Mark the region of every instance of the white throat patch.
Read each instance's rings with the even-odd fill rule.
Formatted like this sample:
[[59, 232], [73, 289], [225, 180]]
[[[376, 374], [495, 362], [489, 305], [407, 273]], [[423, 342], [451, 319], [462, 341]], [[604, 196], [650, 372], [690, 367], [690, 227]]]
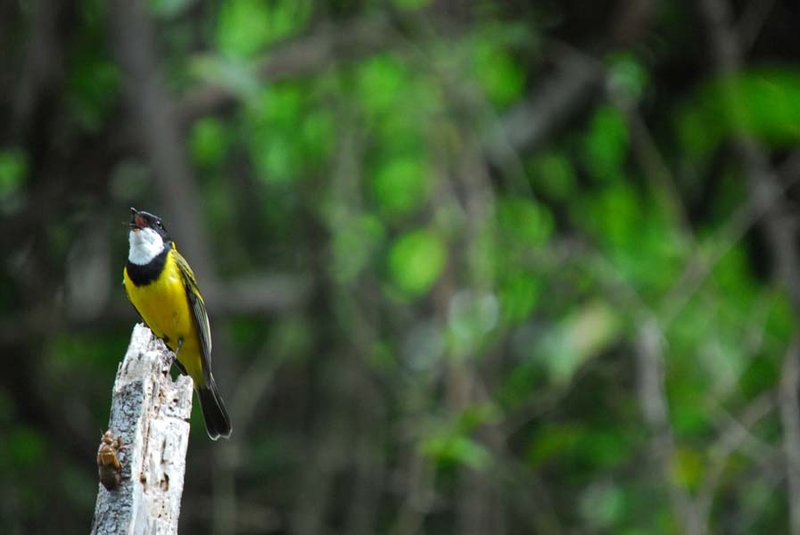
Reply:
[[154, 230], [150, 228], [146, 228], [138, 230], [131, 230], [129, 234], [129, 253], [128, 260], [132, 263], [138, 265], [145, 265], [152, 261], [155, 257], [163, 251], [164, 247], [164, 242], [161, 236]]

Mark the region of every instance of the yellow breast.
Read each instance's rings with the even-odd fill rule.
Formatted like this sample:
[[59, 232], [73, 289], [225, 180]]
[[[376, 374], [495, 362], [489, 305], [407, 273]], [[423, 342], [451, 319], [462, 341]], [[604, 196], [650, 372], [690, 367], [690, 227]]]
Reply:
[[173, 351], [177, 350], [179, 340], [183, 341], [184, 347], [188, 342], [192, 345], [197, 345], [197, 337], [182, 275], [171, 253], [167, 257], [164, 268], [160, 276], [148, 285], [136, 286], [132, 281], [124, 269], [124, 279], [126, 292], [131, 302], [156, 336], [164, 339], [167, 344]]

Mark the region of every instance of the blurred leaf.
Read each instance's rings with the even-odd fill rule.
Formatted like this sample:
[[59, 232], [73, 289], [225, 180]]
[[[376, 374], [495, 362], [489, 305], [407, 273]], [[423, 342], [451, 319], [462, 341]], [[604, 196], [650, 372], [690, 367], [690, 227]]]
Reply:
[[525, 272], [519, 272], [507, 277], [501, 282], [500, 297], [500, 303], [504, 318], [509, 322], [513, 324], [522, 322], [526, 320], [532, 312], [538, 300], [541, 290], [541, 285], [538, 278], [534, 274]]
[[755, 358], [750, 360], [747, 367], [743, 370], [739, 380], [739, 390], [743, 396], [749, 399], [768, 391], [778, 382], [781, 374], [781, 370], [779, 365], [770, 359], [764, 358]]
[[584, 157], [587, 168], [598, 178], [607, 181], [615, 180], [621, 177], [623, 164], [627, 155], [628, 143], [628, 131], [626, 121], [622, 115], [616, 108], [609, 106], [601, 106], [596, 111], [590, 123], [588, 133], [585, 138]]
[[640, 209], [643, 203], [629, 183], [620, 183], [609, 186], [597, 193], [593, 192], [570, 206], [572, 217], [580, 226], [602, 243], [619, 250], [634, 250], [633, 244], [639, 240], [639, 232], [645, 219]]
[[308, 0], [274, 0], [269, 2], [261, 0], [235, 0], [237, 1], [223, 3], [217, 18], [217, 42], [220, 50], [225, 54], [233, 56], [248, 57], [263, 50], [270, 43], [289, 37], [303, 28], [311, 18], [313, 4]]
[[[694, 358], [679, 360], [673, 357], [673, 375], [682, 379], [678, 381], [672, 381], [667, 384], [667, 391], [670, 402], [670, 416], [675, 434], [681, 438], [692, 438], [705, 436], [712, 428], [706, 408], [698, 403], [698, 392], [704, 392], [707, 384], [707, 377], [703, 374], [698, 372]], [[694, 357], [694, 354], [690, 354], [686, 357]]]
[[548, 211], [542, 206], [529, 199], [521, 197], [503, 197], [498, 200], [497, 207], [498, 220], [502, 230], [512, 242], [517, 242], [518, 246], [531, 247], [544, 245], [554, 229], [552, 219]]
[[4, 150], [0, 150], [0, 203], [4, 203], [19, 192], [25, 180], [28, 168], [26, 156], [24, 152], [18, 149], [8, 149]]
[[251, 157], [259, 172], [258, 177], [268, 183], [290, 183], [304, 177], [311, 170], [321, 166], [332, 151], [335, 132], [330, 112], [312, 100], [313, 95], [304, 89], [305, 85], [288, 83], [271, 86], [261, 91], [260, 98], [251, 103], [251, 108], [245, 117], [246, 127], [245, 138], [248, 144]]
[[407, 88], [410, 84], [410, 75], [406, 66], [397, 58], [389, 54], [379, 54], [360, 65], [357, 73], [358, 81], [358, 101], [364, 108], [368, 116], [384, 115], [399, 108], [398, 104], [403, 104], [403, 98], [410, 105]]
[[637, 101], [641, 99], [644, 92], [647, 87], [649, 75], [647, 71], [634, 55], [627, 53], [618, 53], [609, 57], [609, 83], [615, 90], [623, 95], [627, 99], [633, 101]]
[[445, 467], [464, 465], [477, 470], [484, 470], [488, 468], [492, 460], [490, 452], [482, 445], [466, 436], [456, 433], [450, 434], [439, 434], [425, 440], [422, 445], [422, 452], [436, 463]]
[[471, 405], [462, 412], [457, 421], [455, 428], [462, 433], [470, 433], [480, 426], [489, 423], [496, 423], [500, 421], [503, 413], [495, 403], [487, 402], [485, 403], [479, 403]]
[[532, 468], [536, 468], [546, 463], [561, 463], [565, 465], [574, 464], [572, 472], [581, 467], [606, 469], [616, 465], [625, 459], [631, 445], [625, 444], [625, 438], [618, 429], [594, 428], [575, 422], [567, 423], [551, 423], [537, 429], [532, 438], [526, 454], [527, 461]]
[[116, 64], [88, 51], [79, 57], [74, 66], [69, 72], [65, 95], [71, 111], [84, 128], [90, 131], [98, 131], [102, 126], [119, 98], [120, 84], [120, 73]]
[[438, 140], [442, 138], [440, 130], [447, 130], [450, 122], [440, 120], [444, 106], [440, 81], [425, 72], [412, 71], [409, 66], [396, 56], [389, 53], [382, 53], [368, 59], [355, 69], [355, 99], [362, 113], [370, 140], [369, 146], [375, 149], [369, 157], [375, 159], [376, 168], [387, 166], [395, 159], [404, 160], [417, 159], [420, 165], [426, 167], [430, 146], [427, 139], [432, 136]]
[[330, 112], [321, 106], [314, 106], [303, 117], [300, 124], [300, 131], [302, 143], [302, 150], [309, 161], [318, 166], [332, 151], [336, 134], [336, 130], [333, 119]]
[[737, 132], [744, 132], [774, 147], [790, 147], [800, 142], [800, 70], [784, 67], [780, 68], [755, 68], [744, 71], [735, 76], [714, 79], [701, 86], [683, 106], [677, 117], [678, 130], [683, 150], [696, 162], [704, 162], [725, 138]]
[[[745, 246], [734, 246], [729, 249], [715, 265], [711, 274], [711, 280], [726, 300], [726, 309], [722, 312], [733, 312], [736, 317], [746, 317], [746, 313], [752, 309], [757, 290], [753, 280]], [[729, 307], [735, 307], [735, 310], [731, 311]]]
[[526, 455], [529, 465], [535, 469], [544, 463], [563, 455], [567, 454], [580, 440], [583, 430], [578, 426], [571, 424], [549, 424], [539, 429], [535, 437], [531, 442]]
[[683, 232], [662, 212], [638, 191], [634, 185], [626, 181], [607, 186], [600, 192], [590, 192], [578, 202], [572, 203], [571, 212], [575, 222], [599, 242], [603, 253], [620, 276], [635, 288], [645, 298], [660, 298], [672, 285], [683, 270], [692, 246]]
[[616, 341], [621, 329], [621, 323], [617, 312], [605, 302], [596, 301], [587, 304], [573, 312], [558, 325], [556, 329], [546, 335], [541, 351], [553, 381], [561, 384], [569, 382], [576, 371], [587, 361], [596, 356]]
[[789, 339], [795, 327], [796, 316], [793, 311], [791, 304], [786, 293], [776, 291], [774, 295], [774, 300], [770, 308], [765, 328], [768, 333], [781, 341]]
[[380, 208], [389, 216], [405, 215], [423, 206], [427, 199], [429, 179], [429, 171], [420, 159], [407, 157], [405, 158], [399, 157], [390, 159], [378, 168], [375, 173], [372, 184], [374, 194]]
[[508, 51], [503, 48], [494, 31], [489, 30], [477, 37], [475, 42], [474, 67], [478, 82], [489, 100], [495, 107], [502, 108], [507, 107], [521, 97], [524, 87], [525, 77], [524, 72]]
[[215, 118], [211, 117], [206, 117], [196, 122], [192, 127], [189, 138], [189, 144], [193, 161], [200, 166], [208, 168], [219, 165], [223, 162], [227, 152], [230, 136], [222, 122]]
[[577, 182], [573, 165], [565, 154], [553, 151], [538, 155], [533, 159], [530, 165], [530, 173], [534, 191], [558, 201], [569, 201], [576, 187]]
[[392, 2], [396, 7], [400, 9], [413, 10], [419, 9], [427, 6], [430, 4], [430, 0], [392, 0]]
[[395, 242], [389, 253], [389, 271], [395, 285], [405, 293], [413, 295], [420, 295], [427, 292], [440, 276], [445, 266], [447, 255], [445, 245], [437, 235], [427, 230], [417, 230], [404, 235]]
[[672, 471], [671, 476], [676, 483], [685, 488], [690, 489], [696, 489], [701, 482], [705, 471], [706, 461], [700, 453], [692, 449], [685, 447], [677, 448], [677, 450], [671, 464]]
[[63, 94], [70, 121], [75, 121], [81, 128], [89, 132], [98, 132], [110, 117], [120, 99], [120, 74], [116, 62], [110, 57], [108, 49], [107, 18], [108, 7], [106, 2], [95, 0], [85, 0], [76, 6], [79, 11], [79, 19], [75, 21], [69, 48], [69, 61], [66, 66]]
[[230, 341], [238, 348], [248, 354], [261, 345], [264, 341], [266, 334], [263, 324], [258, 318], [236, 317], [227, 323], [227, 331]]
[[523, 363], [519, 363], [512, 368], [506, 376], [504, 381], [497, 395], [497, 399], [501, 402], [504, 408], [512, 409], [521, 405], [530, 400], [540, 393], [547, 381], [546, 372], [538, 362], [527, 362]]

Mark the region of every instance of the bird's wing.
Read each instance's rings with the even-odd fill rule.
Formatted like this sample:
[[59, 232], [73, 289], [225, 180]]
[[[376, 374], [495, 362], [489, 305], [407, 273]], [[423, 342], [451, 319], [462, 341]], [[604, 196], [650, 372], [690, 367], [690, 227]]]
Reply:
[[183, 277], [187, 296], [191, 306], [193, 318], [197, 329], [201, 345], [201, 349], [203, 354], [204, 374], [210, 370], [211, 354], [212, 345], [210, 327], [206, 309], [203, 299], [199, 291], [194, 274], [188, 263], [178, 251], [177, 249], [173, 249], [173, 255]]

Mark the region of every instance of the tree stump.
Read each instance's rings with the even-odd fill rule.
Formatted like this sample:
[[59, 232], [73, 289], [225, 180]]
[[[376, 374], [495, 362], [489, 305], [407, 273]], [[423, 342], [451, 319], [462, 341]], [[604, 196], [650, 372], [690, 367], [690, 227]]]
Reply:
[[131, 534], [172, 534], [177, 533], [190, 426], [189, 422], [193, 392], [191, 379], [183, 374], [173, 382], [169, 373], [175, 355], [141, 323], [134, 327], [127, 353], [118, 369], [113, 391], [109, 429], [115, 437], [121, 437], [122, 447], [118, 454], [121, 465], [121, 478], [119, 486], [111, 490], [99, 483], [92, 531], [92, 535]]

